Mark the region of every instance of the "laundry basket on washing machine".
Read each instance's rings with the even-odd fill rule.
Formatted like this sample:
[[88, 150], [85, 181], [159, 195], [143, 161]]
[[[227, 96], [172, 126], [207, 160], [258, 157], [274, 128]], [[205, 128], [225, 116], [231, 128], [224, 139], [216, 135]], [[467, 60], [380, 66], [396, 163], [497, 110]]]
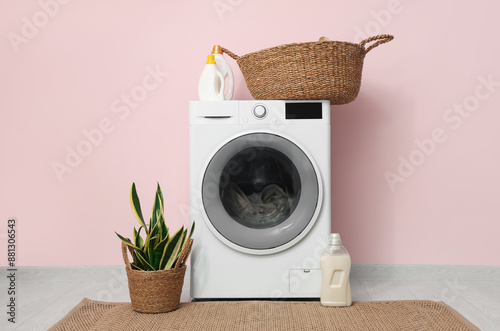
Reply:
[[223, 47], [222, 51], [236, 60], [242, 72], [249, 90], [253, 97], [258, 100], [330, 100], [331, 104], [336, 105], [349, 103], [356, 98], [360, 89], [364, 57], [372, 49], [393, 39], [391, 35], [384, 34], [365, 39], [358, 44], [346, 42], [331, 41], [324, 37], [316, 42], [293, 43], [278, 46], [247, 54], [243, 56], [238, 56]]

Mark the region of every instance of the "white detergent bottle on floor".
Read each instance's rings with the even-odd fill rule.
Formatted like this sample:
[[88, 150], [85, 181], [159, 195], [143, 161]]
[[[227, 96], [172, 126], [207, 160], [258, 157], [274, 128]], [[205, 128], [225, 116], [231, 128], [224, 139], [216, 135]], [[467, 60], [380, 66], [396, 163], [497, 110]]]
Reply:
[[351, 262], [350, 255], [344, 246], [342, 246], [340, 236], [337, 232], [330, 234], [329, 244], [322, 253], [320, 260], [322, 274], [321, 303], [324, 306], [334, 306], [339, 307], [346, 306], [350, 306], [352, 302], [349, 276], [350, 278]]
[[207, 56], [206, 66], [203, 71], [199, 80], [198, 91], [199, 99], [203, 101], [213, 101], [224, 100], [224, 96], [223, 94], [225, 86], [224, 78], [221, 73], [217, 70], [216, 66], [216, 62], [213, 54]]
[[216, 63], [217, 70], [221, 73], [224, 78], [225, 83], [224, 100], [232, 100], [234, 91], [234, 78], [233, 73], [231, 68], [224, 57], [222, 49], [220, 45], [214, 45], [213, 48], [212, 53], [214, 56]]

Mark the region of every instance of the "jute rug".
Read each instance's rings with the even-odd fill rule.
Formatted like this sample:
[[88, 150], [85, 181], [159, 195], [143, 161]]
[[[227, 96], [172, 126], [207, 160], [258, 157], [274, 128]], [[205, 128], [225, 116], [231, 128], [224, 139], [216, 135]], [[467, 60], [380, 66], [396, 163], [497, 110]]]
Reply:
[[426, 301], [377, 301], [355, 302], [350, 307], [338, 308], [320, 306], [320, 302], [276, 301], [226, 301], [182, 303], [176, 311], [160, 314], [143, 314], [132, 311], [130, 303], [115, 303], [95, 301], [85, 299], [49, 330], [195, 330], [199, 331], [206, 330], [212, 331], [232, 330], [266, 331], [277, 330], [377, 330], [480, 330], [454, 310], [442, 302]]

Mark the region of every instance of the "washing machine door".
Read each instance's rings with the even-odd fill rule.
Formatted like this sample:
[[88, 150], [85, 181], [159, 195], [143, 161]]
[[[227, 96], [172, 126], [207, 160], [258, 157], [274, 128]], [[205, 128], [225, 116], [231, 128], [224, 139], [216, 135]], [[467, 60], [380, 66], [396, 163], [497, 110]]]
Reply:
[[321, 204], [321, 185], [316, 167], [304, 151], [288, 139], [278, 135], [269, 133], [253, 133], [240, 136], [228, 142], [215, 153], [206, 167], [202, 182], [202, 201], [209, 222], [209, 226], [219, 239], [234, 249], [253, 254], [270, 254], [286, 249], [302, 239], [314, 224]]

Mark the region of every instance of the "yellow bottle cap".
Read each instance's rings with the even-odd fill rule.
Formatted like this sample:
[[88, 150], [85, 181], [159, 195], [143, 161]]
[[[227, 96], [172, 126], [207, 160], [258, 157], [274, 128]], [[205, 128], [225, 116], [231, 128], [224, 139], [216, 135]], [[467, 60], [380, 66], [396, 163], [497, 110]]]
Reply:
[[207, 55], [207, 59], [206, 64], [216, 64], [216, 62], [213, 54], [209, 54], [211, 55]]
[[222, 50], [220, 45], [214, 45], [213, 47], [212, 54], [223, 54]]

